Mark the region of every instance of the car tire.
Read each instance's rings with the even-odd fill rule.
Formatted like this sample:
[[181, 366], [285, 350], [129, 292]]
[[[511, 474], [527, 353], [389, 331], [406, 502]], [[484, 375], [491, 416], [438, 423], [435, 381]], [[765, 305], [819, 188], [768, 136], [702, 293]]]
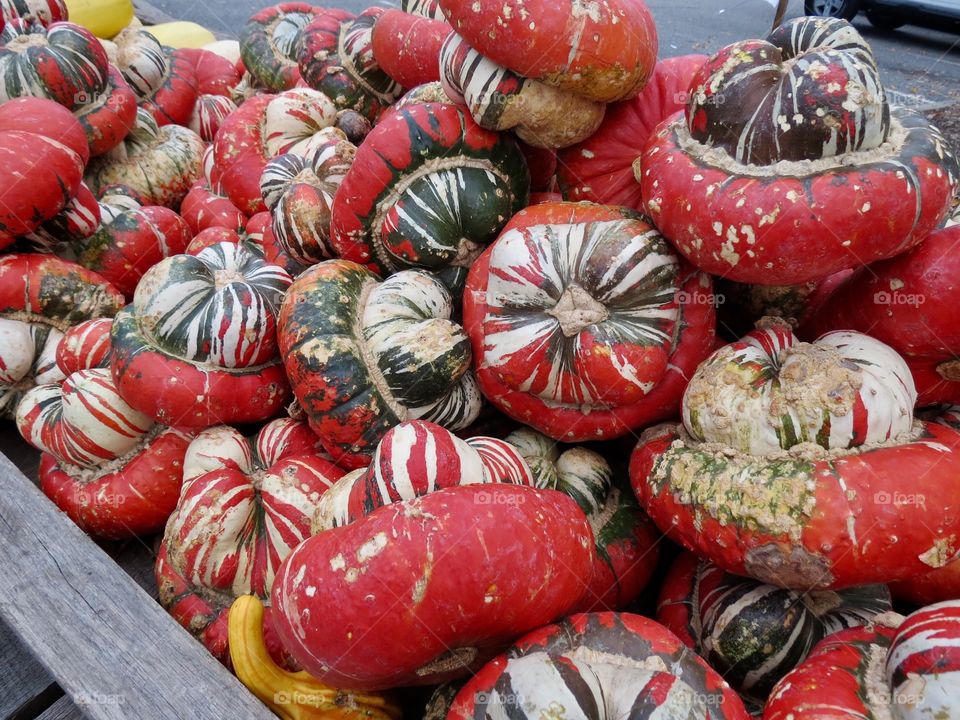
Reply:
[[848, 21], [853, 19], [860, 9], [861, 4], [860, 0], [805, 0], [805, 13], [809, 15], [840, 18]]
[[874, 9], [866, 10], [866, 16], [870, 23], [878, 29], [891, 31], [899, 28], [907, 23], [902, 16], [894, 12]]

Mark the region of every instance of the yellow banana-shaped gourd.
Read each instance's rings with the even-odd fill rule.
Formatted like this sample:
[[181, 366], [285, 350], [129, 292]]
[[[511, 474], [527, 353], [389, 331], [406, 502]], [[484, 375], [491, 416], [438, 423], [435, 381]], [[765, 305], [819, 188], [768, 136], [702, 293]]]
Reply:
[[306, 672], [290, 672], [277, 665], [270, 656], [263, 639], [264, 606], [258, 597], [248, 595], [237, 598], [230, 609], [228, 624], [229, 651], [235, 673], [248, 689], [283, 720], [399, 720], [402, 712], [382, 695], [353, 693], [335, 689], [321, 683]]
[[162, 44], [174, 48], [200, 48], [217, 40], [212, 32], [199, 24], [187, 21], [178, 21], [148, 26], [142, 28], [152, 35]]
[[134, 18], [134, 10], [131, 0], [66, 0], [70, 22], [80, 25], [86, 28], [99, 38], [108, 39], [113, 37], [128, 25]]

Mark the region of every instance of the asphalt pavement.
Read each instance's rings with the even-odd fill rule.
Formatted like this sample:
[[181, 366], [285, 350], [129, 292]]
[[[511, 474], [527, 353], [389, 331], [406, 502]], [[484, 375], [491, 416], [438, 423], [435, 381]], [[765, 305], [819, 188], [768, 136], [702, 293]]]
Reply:
[[[912, 26], [891, 32], [877, 31], [860, 15], [854, 23], [872, 45], [883, 73], [884, 82], [894, 101], [924, 110], [960, 103], [960, 36]], [[725, 45], [740, 39], [762, 37], [769, 31], [774, 15], [775, 0], [646, 0], [656, 18], [659, 31], [661, 57], [696, 52], [710, 54]], [[268, 3], [254, 0], [148, 0], [156, 7], [175, 18], [195, 21], [226, 37], [236, 36], [250, 15]], [[354, 12], [374, 4], [389, 6], [398, 4], [396, 0], [312, 0], [318, 4], [327, 2]], [[802, 0], [792, 0], [788, 17], [794, 17], [802, 13]]]

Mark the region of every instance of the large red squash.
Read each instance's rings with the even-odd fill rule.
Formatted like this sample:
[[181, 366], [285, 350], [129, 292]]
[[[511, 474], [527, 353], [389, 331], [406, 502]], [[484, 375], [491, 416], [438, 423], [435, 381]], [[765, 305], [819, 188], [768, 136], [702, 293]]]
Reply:
[[115, 148], [136, 127], [137, 109], [137, 97], [116, 67], [111, 64], [108, 69], [107, 79], [103, 92], [89, 98], [89, 101], [75, 109], [74, 113], [86, 132], [91, 155], [101, 155]]
[[960, 642], [960, 602], [950, 602], [926, 607], [904, 618], [892, 613], [878, 617], [873, 626], [841, 631], [823, 640], [805, 661], [778, 684], [764, 710], [762, 720], [853, 720], [861, 718], [896, 718], [900, 720], [926, 720], [954, 718], [960, 702], [960, 661], [957, 656], [957, 647]]
[[[837, 271], [897, 255], [921, 242], [946, 217], [960, 177], [960, 165], [942, 134], [921, 116], [902, 109], [890, 111], [870, 47], [848, 22], [831, 18], [801, 17], [784, 24], [764, 39], [734, 43], [713, 56], [691, 81], [686, 112], [664, 122], [644, 148], [638, 169], [645, 207], [652, 220], [683, 255], [705, 271], [740, 282], [767, 285], [789, 285], [819, 280]], [[796, 111], [783, 111], [784, 93], [795, 93]]]
[[124, 305], [123, 295], [97, 274], [78, 265], [51, 255], [31, 254], [8, 254], [0, 257], [0, 417], [13, 417], [24, 393], [36, 384], [58, 383], [64, 381], [65, 373], [58, 368], [57, 354], [64, 335], [72, 326], [90, 319], [104, 316], [111, 317]]
[[[318, 455], [318, 440], [306, 424], [285, 418], [270, 422], [249, 441], [235, 428], [220, 426], [203, 431], [191, 443], [184, 458], [184, 489], [164, 532], [163, 554], [155, 565], [161, 602], [183, 625], [194, 633], [221, 662], [227, 661], [229, 651], [226, 634], [227, 615], [231, 604], [240, 595], [253, 594], [268, 602], [276, 570], [291, 550], [310, 536], [311, 518], [322, 496], [344, 472]], [[292, 666], [273, 634], [268, 632], [268, 645], [275, 660]], [[272, 625], [268, 608], [267, 625]]]
[[447, 720], [477, 720], [481, 718], [508, 717], [512, 720], [540, 720], [547, 717], [648, 720], [659, 718], [695, 718], [707, 720], [747, 720], [750, 716], [740, 699], [719, 674], [686, 648], [678, 638], [656, 622], [638, 615], [607, 613], [575, 614], [559, 623], [540, 628], [519, 639], [509, 650], [483, 667], [456, 695]]
[[633, 454], [631, 476], [635, 492], [650, 516], [670, 537], [728, 571], [790, 589], [833, 589], [908, 578], [947, 565], [960, 551], [960, 433], [939, 424], [914, 421], [912, 413], [916, 396], [907, 365], [891, 348], [861, 333], [832, 333], [811, 344], [799, 343], [784, 325], [773, 325], [719, 350], [698, 369], [683, 397], [683, 426], [666, 425], [646, 430]]
[[685, 107], [690, 80], [708, 57], [701, 55], [687, 55], [662, 60], [658, 62], [649, 81], [637, 97], [609, 106], [600, 129], [585, 141], [564, 149], [557, 156], [557, 176], [564, 198], [571, 201], [585, 201], [643, 209], [641, 189], [635, 178], [634, 164], [637, 154], [660, 123]]
[[31, 232], [63, 210], [80, 188], [85, 165], [90, 155], [83, 129], [71, 113], [53, 101], [37, 98], [21, 98], [0, 104], [0, 249], [6, 247], [17, 237]]
[[201, 178], [191, 188], [181, 203], [180, 212], [191, 231], [195, 234], [212, 227], [224, 228], [234, 231], [241, 231], [246, 224], [247, 218], [226, 195], [218, 185], [210, 183], [206, 178]]
[[[35, 19], [45, 26], [55, 22], [68, 20], [68, 8], [63, 0], [0, 0], [0, 11], [4, 20], [31, 17]], [[0, 22], [0, 28], [4, 24]]]
[[122, 397], [134, 407], [159, 422], [178, 427], [203, 428], [225, 423], [255, 422], [272, 418], [287, 401], [289, 390], [277, 350], [276, 315], [282, 295], [292, 280], [282, 268], [270, 264], [241, 246], [222, 242], [193, 255], [174, 255], [153, 266], [141, 279], [131, 305], [118, 314], [113, 329], [113, 374]]
[[710, 278], [685, 266], [658, 232], [633, 212], [623, 208], [571, 203], [547, 203], [526, 208], [509, 222], [499, 238], [471, 268], [464, 297], [464, 323], [472, 341], [478, 382], [486, 397], [503, 412], [561, 441], [610, 439], [675, 413], [688, 378], [713, 347], [715, 318]]
[[411, 88], [440, 79], [438, 60], [443, 42], [452, 31], [451, 25], [440, 19], [436, 20], [400, 10], [387, 10], [378, 17], [372, 29], [372, 52], [377, 63], [386, 74], [401, 86]]
[[[277, 629], [285, 646], [307, 671], [322, 681], [346, 689], [376, 689], [408, 684], [430, 684], [469, 673], [518, 635], [563, 615], [578, 601], [584, 590], [583, 579], [594, 562], [593, 538], [586, 518], [572, 499], [560, 493], [507, 484], [449, 487], [416, 499], [384, 507], [349, 525], [320, 533], [301, 544], [285, 560], [278, 573], [272, 593]], [[316, 622], [320, 617], [336, 617], [334, 624]]]
[[956, 310], [960, 301], [960, 258], [954, 250], [960, 238], [960, 226], [952, 226], [933, 233], [920, 245], [908, 253], [858, 270], [837, 286], [817, 312], [810, 315], [801, 332], [811, 337], [833, 329], [850, 329], [865, 332], [888, 344], [902, 354], [910, 367], [917, 387], [920, 406], [941, 403], [960, 403], [960, 315]]
[[440, 0], [439, 5], [454, 29], [482, 54], [494, 62], [522, 75], [599, 102], [611, 102], [631, 97], [640, 91], [653, 71], [658, 47], [656, 30], [652, 15], [642, 0], [608, 0], [597, 4], [557, 3], [552, 0], [525, 0], [522, 6], [487, 0], [469, 3], [452, 0]]

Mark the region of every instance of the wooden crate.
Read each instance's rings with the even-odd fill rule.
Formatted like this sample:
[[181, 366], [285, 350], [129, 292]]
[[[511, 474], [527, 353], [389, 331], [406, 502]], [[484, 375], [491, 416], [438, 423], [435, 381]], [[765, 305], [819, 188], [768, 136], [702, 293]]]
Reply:
[[154, 539], [98, 544], [82, 532], [41, 493], [35, 482], [39, 454], [24, 443], [11, 423], [0, 423], [0, 621], [0, 720], [64, 720], [88, 717], [97, 720], [269, 720], [276, 717], [157, 604], [153, 577]]

